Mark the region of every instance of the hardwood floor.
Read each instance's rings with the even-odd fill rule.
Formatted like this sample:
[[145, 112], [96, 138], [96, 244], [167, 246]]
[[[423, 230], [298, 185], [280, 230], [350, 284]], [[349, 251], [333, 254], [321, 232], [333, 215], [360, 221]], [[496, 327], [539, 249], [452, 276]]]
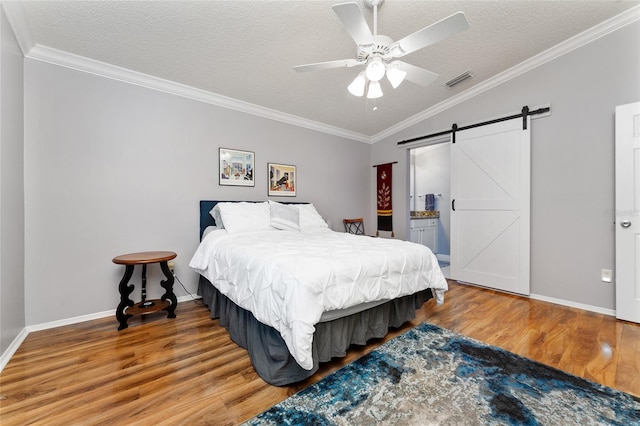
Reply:
[[436, 307], [433, 300], [426, 303], [413, 321], [385, 338], [350, 350], [347, 357], [324, 364], [319, 372], [305, 382], [282, 388], [268, 385], [255, 374], [246, 352], [230, 340], [225, 330], [209, 317], [207, 308], [192, 302], [180, 303], [176, 311], [177, 318], [168, 320], [162, 312], [130, 319], [128, 329], [118, 332], [116, 317], [108, 318], [31, 333], [26, 339], [0, 375], [0, 422], [3, 426], [34, 424], [92, 425], [97, 424], [212, 425], [237, 424], [255, 415], [375, 348], [381, 343], [424, 321], [430, 322], [541, 362], [635, 395], [640, 397], [640, 326], [603, 315], [451, 282], [444, 306]]

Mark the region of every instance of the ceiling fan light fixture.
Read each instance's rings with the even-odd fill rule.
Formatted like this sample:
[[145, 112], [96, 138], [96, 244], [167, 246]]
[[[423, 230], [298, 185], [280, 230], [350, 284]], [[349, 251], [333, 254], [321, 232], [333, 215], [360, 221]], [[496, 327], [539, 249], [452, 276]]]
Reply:
[[364, 71], [358, 74], [358, 75], [348, 87], [348, 91], [353, 95], [359, 97], [363, 96], [365, 92], [366, 84], [366, 80]]
[[406, 72], [396, 67], [388, 67], [386, 74], [388, 80], [394, 89], [398, 87], [404, 80], [407, 74]]
[[376, 56], [370, 59], [367, 65], [365, 72], [366, 76], [369, 80], [373, 82], [377, 82], [383, 78], [385, 74], [385, 66], [381, 58]]
[[376, 99], [382, 97], [383, 95], [380, 84], [376, 81], [372, 82], [370, 82], [369, 85], [367, 94], [367, 98], [370, 99]]

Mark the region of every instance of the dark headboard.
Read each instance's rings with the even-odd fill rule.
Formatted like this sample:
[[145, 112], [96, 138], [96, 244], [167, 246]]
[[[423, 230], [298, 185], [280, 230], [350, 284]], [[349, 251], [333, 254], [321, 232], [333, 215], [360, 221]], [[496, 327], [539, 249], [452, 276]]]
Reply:
[[215, 221], [209, 213], [215, 206], [219, 201], [205, 200], [200, 200], [200, 231], [199, 235], [201, 240], [205, 229], [209, 226], [215, 226]]
[[[201, 240], [205, 229], [209, 226], [215, 226], [215, 221], [209, 213], [217, 203], [222, 202], [238, 202], [240, 201], [218, 200], [201, 200], [199, 204], [200, 206], [200, 228], [199, 235]], [[280, 202], [283, 204], [309, 204], [302, 202]]]

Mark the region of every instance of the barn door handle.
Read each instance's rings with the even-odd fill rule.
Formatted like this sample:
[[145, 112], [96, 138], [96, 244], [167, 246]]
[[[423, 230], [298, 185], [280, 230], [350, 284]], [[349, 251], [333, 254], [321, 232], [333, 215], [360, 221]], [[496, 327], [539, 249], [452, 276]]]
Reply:
[[629, 228], [631, 225], [631, 221], [627, 220], [624, 220], [620, 222], [620, 225], [624, 228]]
[[455, 211], [455, 199], [453, 199], [452, 202], [452, 210]]

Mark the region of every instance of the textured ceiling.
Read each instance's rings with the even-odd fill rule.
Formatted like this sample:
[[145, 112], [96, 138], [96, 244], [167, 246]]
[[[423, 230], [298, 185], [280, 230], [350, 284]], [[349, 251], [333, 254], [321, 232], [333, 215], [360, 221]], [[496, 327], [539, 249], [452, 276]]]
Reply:
[[[405, 56], [404, 61], [440, 74], [436, 82], [425, 88], [406, 82], [394, 90], [385, 81], [383, 97], [374, 101], [352, 96], [345, 89], [361, 69], [343, 68], [297, 74], [292, 67], [296, 65], [355, 57], [355, 45], [331, 8], [337, 1], [236, 1], [51, 1], [22, 3], [35, 43], [271, 109], [368, 136], [373, 136], [584, 31], [639, 4], [635, 1], [434, 1], [386, 0], [378, 11], [378, 32], [397, 40], [458, 11], [464, 12], [471, 27], [465, 32]], [[469, 69], [474, 77], [452, 88], [445, 87], [444, 82]], [[358, 0], [359, 4], [371, 28], [373, 13]]]

